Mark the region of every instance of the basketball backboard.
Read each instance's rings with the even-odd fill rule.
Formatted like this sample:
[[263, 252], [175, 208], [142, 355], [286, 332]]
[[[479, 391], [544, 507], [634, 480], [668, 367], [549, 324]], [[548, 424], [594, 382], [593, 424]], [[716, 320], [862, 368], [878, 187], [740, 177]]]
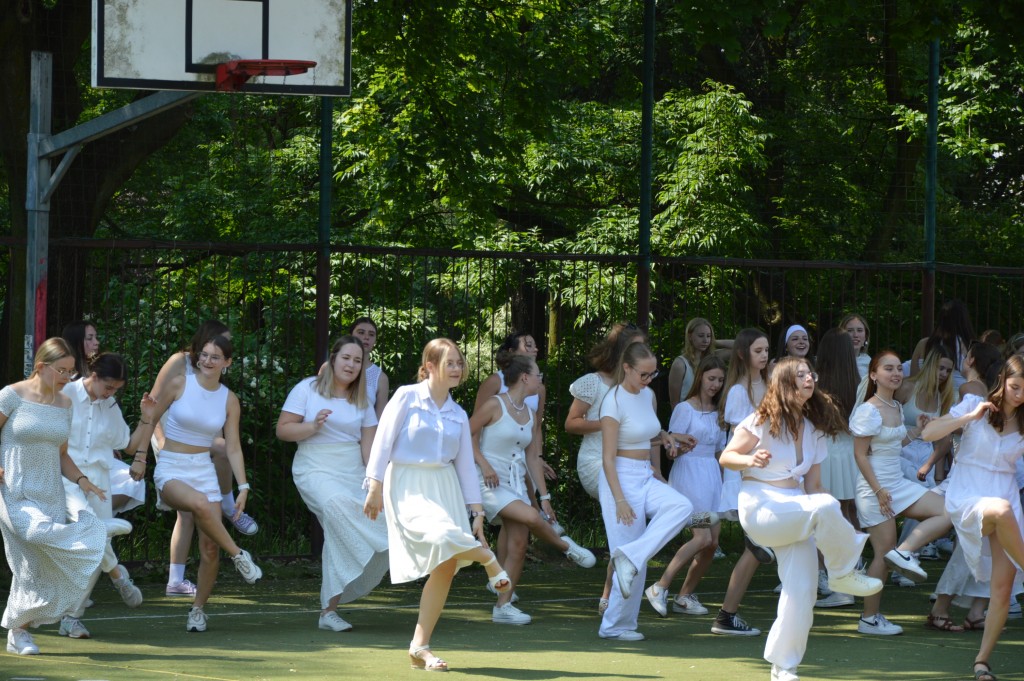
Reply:
[[351, 0], [93, 0], [92, 83], [94, 87], [164, 90], [214, 91], [216, 65], [235, 60], [308, 60], [318, 64], [304, 74], [284, 76], [261, 76], [240, 87], [241, 92], [333, 96], [350, 95]]

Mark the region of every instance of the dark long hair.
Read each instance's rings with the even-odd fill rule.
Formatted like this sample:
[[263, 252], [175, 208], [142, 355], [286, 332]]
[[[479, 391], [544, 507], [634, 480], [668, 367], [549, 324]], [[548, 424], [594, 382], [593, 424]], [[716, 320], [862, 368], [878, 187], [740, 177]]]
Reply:
[[830, 329], [823, 336], [818, 347], [817, 368], [819, 379], [817, 388], [831, 395], [845, 418], [849, 417], [856, 403], [856, 393], [860, 378], [854, 352], [852, 339], [847, 332], [836, 329]]
[[[1006, 382], [1011, 378], [1016, 378], [1024, 380], [1024, 358], [1019, 355], [1013, 355], [1007, 359], [999, 373], [995, 387], [988, 393], [988, 400], [998, 408], [988, 414], [989, 422], [997, 431], [1001, 431], [1005, 423], [1005, 417], [1003, 413], [1003, 401]], [[1024, 437], [1024, 403], [1015, 409], [1015, 416], [1017, 423], [1018, 433]]]

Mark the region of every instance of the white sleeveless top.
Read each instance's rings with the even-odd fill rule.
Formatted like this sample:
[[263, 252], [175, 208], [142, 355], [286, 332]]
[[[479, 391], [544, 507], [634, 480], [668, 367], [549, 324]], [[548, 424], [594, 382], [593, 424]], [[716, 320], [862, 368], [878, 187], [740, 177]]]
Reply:
[[165, 413], [164, 430], [166, 438], [188, 445], [200, 447], [209, 447], [215, 438], [219, 436], [227, 419], [226, 405], [229, 391], [222, 383], [215, 391], [208, 391], [198, 384], [195, 373], [186, 376], [184, 389], [182, 395], [170, 405]]

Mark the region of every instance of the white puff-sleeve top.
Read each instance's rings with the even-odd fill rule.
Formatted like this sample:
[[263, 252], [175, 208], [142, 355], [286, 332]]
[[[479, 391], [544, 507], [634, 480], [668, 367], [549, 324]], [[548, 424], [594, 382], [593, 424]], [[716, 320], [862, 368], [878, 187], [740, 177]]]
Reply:
[[725, 422], [732, 426], [736, 426], [744, 419], [755, 411], [756, 407], [751, 401], [745, 387], [741, 384], [736, 384], [731, 387], [725, 398], [726, 401], [723, 415]]
[[800, 482], [813, 465], [819, 464], [827, 458], [827, 436], [816, 428], [807, 418], [803, 419], [802, 450], [798, 458], [795, 442], [788, 431], [784, 426], [778, 437], [771, 435], [767, 421], [757, 424], [757, 414], [751, 414], [736, 427], [750, 433], [760, 440], [754, 449], [768, 449], [772, 455], [766, 468], [749, 468], [742, 471], [743, 478], [767, 481], [780, 481], [790, 479]]
[[850, 419], [849, 425], [852, 435], [860, 437], [871, 437], [870, 450], [869, 454], [873, 456], [901, 456], [902, 442], [907, 436], [906, 427], [902, 422], [902, 414], [900, 426], [894, 427], [884, 426], [882, 416], [876, 407], [868, 402], [864, 402], [855, 409]]
[[687, 457], [709, 457], [714, 458], [715, 454], [723, 449], [726, 444], [726, 432], [719, 426], [717, 410], [713, 410], [706, 412], [699, 411], [685, 401], [677, 404], [670, 418], [669, 429], [670, 433], [689, 434], [696, 439], [697, 443], [693, 450], [687, 453]]

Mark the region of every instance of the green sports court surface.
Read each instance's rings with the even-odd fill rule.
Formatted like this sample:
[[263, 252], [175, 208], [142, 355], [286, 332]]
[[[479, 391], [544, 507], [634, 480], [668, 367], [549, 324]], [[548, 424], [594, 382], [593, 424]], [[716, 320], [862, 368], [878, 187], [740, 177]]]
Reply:
[[[33, 631], [42, 655], [26, 658], [5, 654], [0, 659], [0, 681], [30, 680], [233, 681], [420, 678], [425, 672], [410, 670], [406, 653], [415, 619], [418, 594], [416, 585], [383, 585], [368, 597], [339, 609], [355, 629], [341, 634], [317, 630], [318, 583], [314, 567], [267, 570], [268, 577], [250, 588], [222, 563], [220, 583], [207, 610], [210, 620], [206, 634], [184, 632], [188, 599], [165, 597], [157, 570], [137, 580], [148, 600], [137, 610], [127, 610], [104, 580], [95, 591], [96, 602], [83, 619], [94, 638], [76, 641], [58, 636], [56, 624]], [[535, 617], [531, 626], [492, 625], [483, 571], [478, 566], [459, 573], [433, 640], [433, 648], [451, 664], [452, 674], [484, 679], [638, 681], [674, 679], [718, 681], [769, 680], [769, 665], [761, 659], [765, 637], [746, 638], [711, 635], [709, 628], [726, 586], [733, 556], [715, 563], [699, 594], [713, 614], [700, 617], [673, 615], [661, 620], [644, 601], [639, 626], [648, 639], [634, 644], [598, 639], [596, 605], [606, 563], [588, 571], [557, 563], [529, 563], [519, 590], [521, 609]], [[970, 667], [982, 635], [976, 631], [952, 635], [923, 628], [929, 595], [944, 563], [924, 563], [931, 580], [910, 590], [887, 586], [883, 596], [883, 612], [906, 630], [901, 637], [869, 637], [856, 634], [858, 608], [818, 609], [800, 679], [901, 680], [971, 679]], [[773, 620], [777, 579], [772, 568], [762, 568], [755, 577], [741, 613], [750, 624], [767, 631]], [[1011, 620], [991, 662], [1000, 679], [1024, 681], [1024, 620]], [[660, 569], [649, 569], [649, 583]], [[958, 622], [965, 611], [952, 611]]]

